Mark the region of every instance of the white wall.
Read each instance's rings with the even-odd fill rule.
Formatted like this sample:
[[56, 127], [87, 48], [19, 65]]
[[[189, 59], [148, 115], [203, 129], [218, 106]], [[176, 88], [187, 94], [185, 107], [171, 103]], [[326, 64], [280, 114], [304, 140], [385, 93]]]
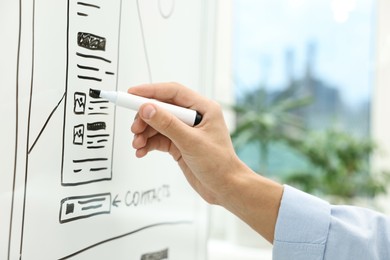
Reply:
[[377, 11], [378, 19], [376, 52], [375, 69], [376, 72], [375, 76], [375, 87], [373, 97], [373, 118], [372, 123], [373, 135], [383, 149], [386, 153], [386, 157], [380, 158], [376, 160], [378, 166], [383, 167], [390, 168], [390, 122], [388, 113], [390, 110], [390, 46], [390, 16], [388, 15], [390, 11], [390, 2], [386, 0], [379, 0]]
[[[372, 135], [380, 147], [380, 151], [374, 159], [374, 165], [376, 169], [390, 169], [390, 122], [389, 118], [390, 106], [390, 25], [390, 16], [388, 15], [390, 12], [390, 2], [387, 0], [378, 0], [377, 9], [377, 30], [375, 67], [375, 85], [372, 103]], [[384, 204], [388, 205], [388, 201]]]
[[[214, 63], [208, 71], [213, 78], [210, 82], [214, 85], [208, 87], [205, 92], [205, 95], [221, 103], [232, 103], [234, 98], [231, 81], [231, 65], [232, 50], [231, 46], [232, 22], [232, 0], [214, 0], [213, 3], [214, 7], [214, 11], [212, 15], [216, 15], [216, 23], [214, 27], [210, 32], [211, 35], [215, 35], [214, 41], [211, 45], [214, 50], [209, 52], [214, 54]], [[228, 220], [232, 215], [223, 208], [215, 206], [210, 206], [210, 238], [213, 239], [217, 238], [222, 240], [226, 238], [226, 234], [229, 230]], [[233, 126], [234, 122], [232, 116], [229, 117], [229, 111], [224, 110], [224, 114], [228, 125]]]
[[[231, 131], [235, 124], [235, 119], [234, 114], [225, 106], [234, 103], [234, 94], [232, 76], [232, 30], [233, 0], [213, 0], [215, 9], [216, 21], [215, 28], [210, 33], [215, 35], [214, 50], [210, 53], [214, 53], [214, 65], [210, 71], [213, 77], [213, 86], [206, 89], [205, 94], [218, 102], [223, 106], [225, 119]], [[255, 255], [259, 260], [259, 256], [265, 253], [258, 248], [266, 246], [268, 255], [269, 245], [263, 238], [235, 216], [223, 208], [216, 206], [211, 206], [210, 235], [212, 241], [209, 245], [210, 253], [209, 252], [210, 260], [219, 259], [226, 259], [227, 255], [236, 259], [255, 259], [253, 258], [248, 258], [248, 255], [254, 256], [252, 252], [248, 253], [245, 247], [257, 247]], [[271, 259], [269, 257], [260, 259]], [[215, 242], [216, 239], [221, 242]]]

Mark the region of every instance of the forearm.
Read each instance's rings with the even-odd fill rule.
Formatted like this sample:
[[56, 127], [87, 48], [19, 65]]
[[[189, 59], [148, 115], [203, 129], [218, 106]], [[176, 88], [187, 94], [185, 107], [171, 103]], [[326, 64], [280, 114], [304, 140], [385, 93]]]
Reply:
[[271, 243], [273, 243], [275, 227], [281, 199], [283, 194], [283, 186], [275, 182], [261, 176], [255, 173], [246, 166], [242, 164], [240, 173], [235, 174], [230, 186], [220, 199], [220, 204], [228, 210], [240, 218]]

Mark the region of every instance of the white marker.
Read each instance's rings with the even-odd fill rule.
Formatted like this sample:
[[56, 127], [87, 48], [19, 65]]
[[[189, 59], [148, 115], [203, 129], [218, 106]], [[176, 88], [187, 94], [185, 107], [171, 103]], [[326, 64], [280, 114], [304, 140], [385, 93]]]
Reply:
[[175, 115], [176, 117], [185, 123], [190, 126], [195, 126], [199, 124], [202, 119], [202, 115], [196, 111], [191, 109], [185, 108], [156, 100], [143, 97], [123, 92], [109, 91], [90, 89], [89, 95], [94, 98], [104, 98], [111, 102], [115, 103], [116, 105], [138, 111], [141, 105], [148, 103], [153, 103]]

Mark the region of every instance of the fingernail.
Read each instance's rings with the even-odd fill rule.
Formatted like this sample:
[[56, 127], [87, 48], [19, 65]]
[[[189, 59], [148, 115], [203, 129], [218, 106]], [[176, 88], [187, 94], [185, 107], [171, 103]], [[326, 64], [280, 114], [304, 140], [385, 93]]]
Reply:
[[156, 112], [155, 108], [151, 105], [148, 105], [143, 108], [142, 113], [143, 118], [147, 119], [151, 119], [154, 115]]

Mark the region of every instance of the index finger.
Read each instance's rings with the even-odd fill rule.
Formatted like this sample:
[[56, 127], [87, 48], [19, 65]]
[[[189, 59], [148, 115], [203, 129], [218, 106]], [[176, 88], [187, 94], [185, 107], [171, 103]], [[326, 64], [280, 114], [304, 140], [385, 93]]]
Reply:
[[128, 93], [145, 97], [154, 99], [184, 107], [194, 109], [201, 113], [205, 110], [204, 107], [207, 103], [206, 99], [196, 92], [189, 88], [177, 83], [155, 83], [153, 84], [148, 84], [132, 87], [128, 89]]

